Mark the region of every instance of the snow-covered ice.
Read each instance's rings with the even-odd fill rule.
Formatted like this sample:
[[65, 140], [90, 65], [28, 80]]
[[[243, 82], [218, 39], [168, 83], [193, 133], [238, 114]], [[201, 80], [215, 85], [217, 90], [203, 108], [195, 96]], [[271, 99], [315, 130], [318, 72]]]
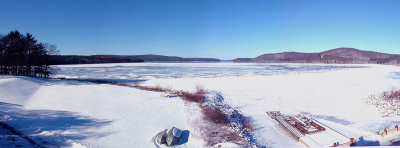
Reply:
[[[334, 65], [312, 64], [282, 64], [218, 63], [137, 63], [127, 64], [118, 64], [64, 65], [58, 67], [58, 71], [54, 77], [60, 77], [86, 79], [102, 79], [113, 80], [124, 83], [132, 83], [139, 82], [143, 85], [159, 85], [178, 90], [195, 90], [197, 85], [202, 85], [205, 89], [218, 92], [223, 95], [225, 103], [241, 111], [245, 116], [249, 116], [254, 126], [257, 142], [268, 147], [292, 147], [303, 146], [282, 133], [277, 127], [276, 122], [267, 115], [265, 111], [280, 111], [286, 114], [296, 114], [302, 112], [307, 112], [346, 135], [356, 138], [363, 135], [376, 132], [386, 127], [392, 127], [400, 122], [400, 117], [383, 118], [377, 108], [366, 104], [365, 100], [369, 95], [396, 88], [400, 88], [400, 67], [385, 65]], [[40, 129], [40, 132], [50, 131], [75, 141], [73, 134], [77, 135], [79, 143], [96, 147], [128, 147], [134, 144], [143, 147], [154, 147], [150, 140], [158, 131], [175, 126], [184, 129], [195, 131], [190, 123], [185, 104], [182, 100], [162, 98], [160, 93], [148, 92], [124, 87], [58, 80], [42, 80], [20, 77], [12, 77], [2, 76], [0, 80], [0, 101], [11, 105], [22, 105], [13, 108], [16, 112], [9, 113], [12, 118], [18, 118], [20, 110], [31, 112], [35, 116], [40, 116], [40, 111], [47, 111], [56, 116], [71, 116], [72, 120], [79, 121], [61, 125], [69, 128]], [[202, 147], [203, 141], [192, 131], [188, 143], [182, 146]], [[21, 118], [27, 122], [34, 120]], [[80, 122], [89, 122], [82, 125]], [[18, 127], [18, 123], [12, 123]]]

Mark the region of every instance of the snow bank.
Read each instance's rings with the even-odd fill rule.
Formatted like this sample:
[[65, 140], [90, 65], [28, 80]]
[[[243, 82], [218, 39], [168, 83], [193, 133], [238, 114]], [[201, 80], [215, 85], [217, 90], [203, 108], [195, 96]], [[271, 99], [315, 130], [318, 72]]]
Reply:
[[188, 116], [184, 102], [182, 100], [174, 98], [164, 98], [161, 93], [149, 92], [125, 87], [59, 80], [47, 80], [22, 77], [16, 77], [0, 76], [0, 113], [5, 114], [11, 118], [4, 122], [14, 127], [44, 145], [74, 146], [101, 147], [155, 147], [152, 138], [160, 131], [174, 126], [187, 131], [189, 140], [177, 147], [201, 147], [203, 142], [193, 129], [189, 123]]

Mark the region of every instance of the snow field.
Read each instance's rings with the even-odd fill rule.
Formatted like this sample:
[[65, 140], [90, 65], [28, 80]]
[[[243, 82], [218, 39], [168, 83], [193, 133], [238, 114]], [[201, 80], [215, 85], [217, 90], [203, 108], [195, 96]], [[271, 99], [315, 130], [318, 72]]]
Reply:
[[[6, 112], [13, 120], [4, 121], [27, 135], [40, 134], [36, 137], [44, 138], [44, 141], [58, 145], [71, 146], [76, 146], [77, 144], [67, 140], [73, 140], [85, 146], [90, 147], [155, 147], [152, 138], [160, 131], [174, 126], [183, 130], [194, 131], [189, 122], [188, 116], [184, 102], [179, 99], [170, 99], [162, 97], [161, 93], [150, 92], [124, 87], [94, 84], [82, 82], [71, 82], [60, 80], [46, 80], [21, 77], [0, 77], [0, 101], [9, 104], [21, 105], [10, 110], [10, 108], [0, 108], [0, 112]], [[195, 131], [190, 133], [188, 142], [177, 147], [200, 147], [204, 144]], [[52, 136], [40, 136], [44, 131], [63, 136], [66, 140], [60, 142], [52, 139]], [[44, 112], [45, 113], [37, 115], [32, 112]], [[28, 115], [21, 114], [22, 111], [27, 112]]]
[[[277, 127], [277, 123], [267, 115], [265, 111], [280, 111], [284, 114], [296, 114], [302, 112], [311, 113], [314, 117], [347, 136], [356, 138], [400, 123], [400, 117], [382, 118], [378, 108], [365, 103], [367, 96], [400, 87], [400, 67], [384, 65], [329, 65], [307, 64], [251, 64], [217, 63], [136, 63], [134, 64], [104, 64], [82, 65], [68, 65], [60, 66], [61, 72], [55, 75], [56, 77], [79, 78], [110, 79], [130, 83], [134, 80], [140, 80], [142, 85], [154, 86], [158, 85], [176, 90], [195, 91], [197, 85], [202, 86], [206, 89], [218, 92], [223, 96], [224, 102], [241, 111], [245, 116], [249, 116], [254, 127], [257, 143], [269, 147], [296, 147], [303, 146], [280, 131]], [[180, 99], [169, 99], [163, 98], [161, 93], [148, 92], [129, 88], [80, 82], [53, 80], [46, 81], [21, 77], [11, 77], [1, 76], [0, 81], [0, 102], [22, 105], [20, 110], [36, 113], [40, 109], [51, 115], [44, 116], [46, 120], [53, 116], [58, 122], [52, 123], [52, 127], [46, 127], [45, 124], [31, 125], [26, 118], [22, 118], [23, 114], [8, 112], [11, 118], [23, 120], [21, 124], [12, 121], [7, 121], [17, 127], [27, 127], [34, 128], [37, 133], [47, 131], [64, 136], [68, 139], [74, 140], [85, 146], [102, 147], [131, 147], [133, 143], [140, 147], [155, 147], [151, 140], [154, 135], [162, 130], [173, 126], [190, 131], [189, 142], [180, 147], [200, 147], [204, 144], [196, 126], [199, 113], [194, 105], [186, 104]], [[70, 116], [68, 124], [59, 124], [60, 114]], [[328, 143], [324, 137], [319, 137], [322, 143]], [[32, 129], [27, 128], [27, 133], [34, 133]]]

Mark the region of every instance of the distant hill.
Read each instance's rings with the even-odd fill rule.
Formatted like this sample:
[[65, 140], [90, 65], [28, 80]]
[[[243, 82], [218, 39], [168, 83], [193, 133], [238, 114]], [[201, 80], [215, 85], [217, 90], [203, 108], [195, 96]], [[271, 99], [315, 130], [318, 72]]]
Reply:
[[392, 54], [382, 53], [371, 51], [366, 51], [353, 48], [337, 48], [319, 53], [309, 53], [291, 52], [287, 52], [268, 54], [264, 54], [254, 58], [238, 58], [233, 61], [236, 62], [243, 62], [266, 63], [322, 63], [335, 64], [333, 63], [342, 64], [381, 64], [400, 65], [400, 55], [396, 54]]
[[106, 63], [127, 63], [144, 62], [144, 61], [140, 59], [130, 58], [119, 57], [111, 56], [106, 56], [98, 55], [88, 56], [68, 55], [54, 55], [49, 58], [50, 65], [55, 65], [74, 64], [87, 64]]
[[49, 59], [51, 65], [77, 64], [86, 64], [107, 63], [126, 63], [147, 62], [153, 62], [157, 61], [164, 62], [193, 62], [197, 61], [204, 62], [217, 62], [221, 61], [219, 59], [209, 58], [185, 58], [173, 56], [151, 55], [93, 55], [89, 56], [71, 55], [54, 55], [56, 56], [51, 56]]

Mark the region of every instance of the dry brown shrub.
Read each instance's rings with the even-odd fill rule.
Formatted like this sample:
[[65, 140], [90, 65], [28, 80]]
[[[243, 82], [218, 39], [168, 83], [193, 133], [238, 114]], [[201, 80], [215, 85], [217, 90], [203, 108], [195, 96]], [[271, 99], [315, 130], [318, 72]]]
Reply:
[[247, 117], [245, 117], [243, 121], [243, 127], [249, 130], [249, 131], [253, 131], [253, 129], [254, 129], [250, 119]]
[[204, 94], [200, 93], [195, 93], [185, 92], [181, 92], [179, 96], [183, 99], [191, 102], [202, 103], [204, 100], [204, 96], [205, 98]]
[[386, 99], [390, 100], [391, 99], [400, 99], [400, 90], [390, 90], [392, 91], [383, 92], [382, 95], [383, 98]]
[[206, 106], [202, 106], [201, 108], [204, 114], [204, 119], [216, 124], [228, 124], [229, 122], [229, 121], [225, 115], [220, 109], [213, 107]]
[[196, 93], [205, 94], [206, 92], [206, 91], [202, 85], [196, 85]]
[[138, 89], [149, 91], [159, 92], [163, 92], [170, 91], [170, 89], [168, 88], [164, 88], [162, 87], [158, 84], [154, 86], [144, 86], [137, 84], [135, 84], [132, 86]]
[[223, 127], [219, 125], [211, 124], [212, 125], [204, 126], [202, 128], [203, 132], [202, 135], [208, 147], [212, 146], [218, 143], [222, 143], [227, 142], [236, 143], [245, 146], [250, 144], [237, 133], [227, 128], [223, 128]]

